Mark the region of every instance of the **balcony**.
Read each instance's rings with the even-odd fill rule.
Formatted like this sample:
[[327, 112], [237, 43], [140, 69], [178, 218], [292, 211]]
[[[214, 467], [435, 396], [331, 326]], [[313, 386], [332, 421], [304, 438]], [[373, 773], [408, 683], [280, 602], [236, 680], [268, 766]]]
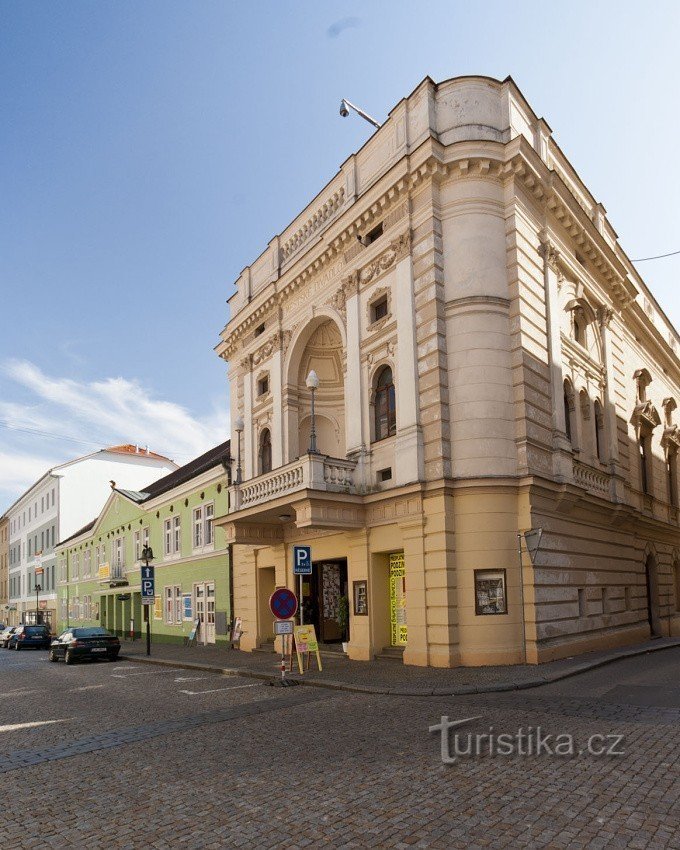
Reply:
[[231, 488], [230, 499], [231, 510], [236, 511], [251, 507], [267, 501], [308, 489], [330, 492], [354, 493], [353, 475], [356, 465], [354, 461], [332, 458], [316, 454], [308, 454], [287, 465]]
[[576, 485], [601, 496], [610, 496], [610, 475], [607, 473], [574, 459], [573, 464], [573, 478]]
[[224, 528], [229, 542], [259, 544], [280, 542], [283, 538], [283, 527], [293, 521], [297, 527], [334, 528], [356, 528], [362, 525], [362, 500], [357, 491], [354, 480], [356, 461], [315, 454], [307, 454], [290, 463], [230, 488], [230, 514], [216, 520], [216, 524]]

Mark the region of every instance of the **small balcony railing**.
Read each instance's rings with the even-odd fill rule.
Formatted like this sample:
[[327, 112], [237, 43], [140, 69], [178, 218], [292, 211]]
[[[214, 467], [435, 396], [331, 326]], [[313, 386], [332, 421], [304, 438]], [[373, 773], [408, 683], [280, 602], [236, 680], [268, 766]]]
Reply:
[[607, 496], [610, 494], [610, 475], [607, 473], [590, 466], [579, 461], [573, 460], [573, 475], [575, 484], [588, 490]]
[[329, 492], [339, 492], [354, 493], [354, 474], [356, 461], [329, 457], [318, 454], [306, 454], [293, 462], [240, 484], [232, 485], [230, 492], [231, 511], [243, 510], [296, 492], [308, 489]]

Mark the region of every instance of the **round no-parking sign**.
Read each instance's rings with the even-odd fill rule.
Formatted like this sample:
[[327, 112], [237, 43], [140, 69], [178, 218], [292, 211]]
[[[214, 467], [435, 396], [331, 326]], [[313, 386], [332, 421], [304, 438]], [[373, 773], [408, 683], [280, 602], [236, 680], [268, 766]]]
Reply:
[[298, 601], [296, 595], [290, 590], [286, 588], [278, 588], [271, 596], [269, 600], [270, 609], [275, 617], [280, 620], [284, 620], [292, 618], [296, 614], [298, 606]]

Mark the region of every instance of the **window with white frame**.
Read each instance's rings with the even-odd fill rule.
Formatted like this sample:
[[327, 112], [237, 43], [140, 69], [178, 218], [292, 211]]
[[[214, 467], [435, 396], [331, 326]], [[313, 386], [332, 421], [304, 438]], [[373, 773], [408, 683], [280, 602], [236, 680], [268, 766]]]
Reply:
[[173, 534], [174, 554], [180, 555], [181, 551], [181, 520], [180, 516], [175, 516], [173, 520]]
[[142, 529], [142, 551], [146, 547], [148, 548], [150, 545], [150, 528], [147, 526]]
[[193, 548], [195, 549], [202, 548], [204, 544], [204, 531], [203, 508], [202, 506], [193, 509]]
[[141, 545], [141, 531], [134, 531], [134, 558], [136, 562], [140, 561], [142, 548]]
[[164, 521], [164, 553], [166, 557], [172, 555], [173, 550], [172, 545], [172, 520], [169, 518]]
[[74, 553], [72, 561], [72, 578], [77, 579], [80, 574], [80, 553]]
[[83, 568], [83, 577], [89, 577], [91, 573], [91, 549], [89, 548], [84, 551]]
[[125, 554], [124, 537], [117, 537], [112, 542], [112, 558], [111, 556], [112, 566], [118, 568], [122, 568], [125, 564]]
[[214, 505], [211, 503], [193, 509], [192, 543], [194, 551], [213, 545], [214, 537], [213, 525], [214, 515]]
[[182, 601], [181, 586], [166, 586], [164, 589], [164, 619], [166, 624], [173, 625], [182, 623]]

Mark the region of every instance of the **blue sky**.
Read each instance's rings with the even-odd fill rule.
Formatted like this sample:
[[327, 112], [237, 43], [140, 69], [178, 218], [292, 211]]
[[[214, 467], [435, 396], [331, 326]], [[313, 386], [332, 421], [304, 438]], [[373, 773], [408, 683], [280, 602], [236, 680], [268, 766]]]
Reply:
[[[574, 2], [567, 7], [537, 2], [230, 2], [5, 0], [0, 6], [0, 316], [0, 510], [49, 466], [109, 442], [140, 442], [184, 462], [227, 435], [227, 369], [212, 351], [227, 315], [225, 302], [241, 269], [255, 258], [372, 132], [369, 124], [338, 116], [338, 102], [344, 95], [380, 119], [427, 74], [437, 80], [461, 74], [512, 75], [595, 196], [604, 204], [624, 248], [633, 259], [680, 249], [680, 175], [674, 161], [680, 129], [678, 110], [680, 3], [640, 3]], [[669, 317], [680, 327], [679, 256], [638, 267]]]

